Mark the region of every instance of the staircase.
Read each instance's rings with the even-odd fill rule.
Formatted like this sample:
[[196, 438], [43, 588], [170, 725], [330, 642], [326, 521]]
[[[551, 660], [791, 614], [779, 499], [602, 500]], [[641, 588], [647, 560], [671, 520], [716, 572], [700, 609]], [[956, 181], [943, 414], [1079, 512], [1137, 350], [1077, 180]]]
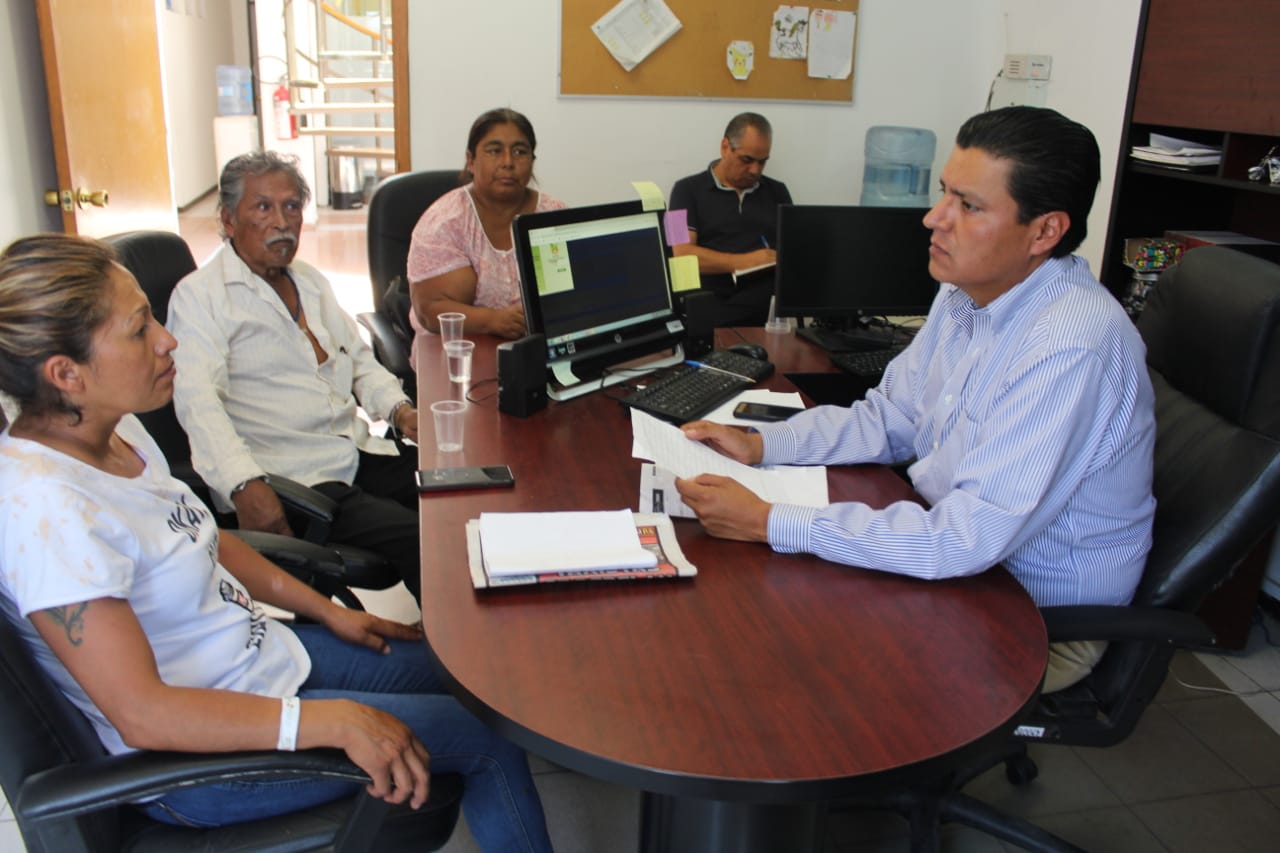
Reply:
[[[293, 0], [307, 10], [285, 15], [285, 38], [288, 61], [289, 112], [296, 118], [299, 136], [324, 136], [326, 158], [350, 158], [351, 174], [355, 174], [355, 160], [369, 160], [379, 176], [395, 172], [395, 114], [391, 0]], [[329, 174], [343, 174], [342, 170], [329, 169]]]

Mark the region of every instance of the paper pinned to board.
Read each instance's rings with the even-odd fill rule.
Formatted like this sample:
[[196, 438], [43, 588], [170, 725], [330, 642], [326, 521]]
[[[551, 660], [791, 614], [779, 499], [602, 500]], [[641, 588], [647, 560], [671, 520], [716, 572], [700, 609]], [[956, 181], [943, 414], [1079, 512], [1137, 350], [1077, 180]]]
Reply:
[[808, 57], [808, 39], [809, 7], [805, 6], [779, 5], [774, 13], [771, 32], [769, 57], [776, 59], [791, 59], [802, 60]]
[[663, 0], [622, 0], [592, 25], [591, 30], [625, 71], [629, 72], [681, 29], [682, 25]]
[[726, 64], [732, 76], [737, 80], [744, 81], [749, 78], [754, 69], [754, 45], [751, 41], [736, 40], [729, 42], [726, 52]]
[[809, 20], [808, 77], [824, 79], [847, 79], [851, 76], [856, 25], [856, 12], [825, 9], [813, 9]]

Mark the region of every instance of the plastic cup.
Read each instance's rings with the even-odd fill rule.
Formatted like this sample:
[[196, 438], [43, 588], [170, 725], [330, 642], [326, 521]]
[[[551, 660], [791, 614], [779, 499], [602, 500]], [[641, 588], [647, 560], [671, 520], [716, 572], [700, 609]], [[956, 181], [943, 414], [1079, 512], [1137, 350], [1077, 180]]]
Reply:
[[463, 339], [465, 316], [462, 312], [447, 312], [437, 315], [437, 319], [442, 346], [446, 346], [449, 342]]
[[465, 340], [446, 341], [444, 348], [447, 360], [449, 378], [452, 382], [465, 383], [470, 382], [473, 353], [475, 346], [474, 342]]
[[454, 452], [463, 450], [465, 416], [468, 404], [464, 401], [454, 400], [446, 400], [433, 403], [430, 407], [434, 421], [437, 449], [442, 452]]
[[790, 317], [776, 317], [776, 297], [771, 297], [767, 321], [764, 328], [767, 334], [791, 334], [794, 330], [794, 318]]

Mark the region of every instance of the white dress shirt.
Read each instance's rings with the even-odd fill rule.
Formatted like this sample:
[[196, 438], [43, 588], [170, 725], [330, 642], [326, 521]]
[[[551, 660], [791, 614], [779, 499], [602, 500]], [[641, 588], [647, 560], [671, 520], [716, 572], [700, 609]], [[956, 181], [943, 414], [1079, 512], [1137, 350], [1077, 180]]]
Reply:
[[1145, 347], [1128, 317], [1078, 257], [1046, 261], [1027, 279], [982, 308], [952, 285], [941, 286], [925, 325], [910, 346], [890, 364], [879, 386], [849, 408], [817, 407], [780, 424], [761, 427], [765, 463], [835, 464], [913, 462], [908, 475], [930, 507], [902, 501], [879, 511], [853, 501], [819, 509], [775, 504], [768, 517], [768, 541], [777, 551], [810, 553], [838, 562], [924, 578], [970, 575], [1002, 562], [1041, 606], [1084, 603], [1125, 604], [1132, 598], [1150, 547], [1154, 500], [1151, 493], [1154, 434], [1153, 393], [1145, 366]]
[[399, 452], [392, 441], [371, 435], [356, 409], [359, 403], [372, 417], [387, 418], [406, 397], [397, 379], [378, 364], [348, 315], [341, 309], [327, 280], [315, 268], [296, 260], [290, 267], [308, 326], [328, 358], [320, 365], [311, 343], [271, 286], [248, 268], [227, 241], [206, 265], [182, 280], [172, 292], [167, 326], [176, 339], [175, 411], [190, 440], [193, 466], [227, 509], [232, 488], [267, 472], [282, 475], [309, 485], [329, 481], [352, 482], [358, 466], [358, 450], [389, 456]]

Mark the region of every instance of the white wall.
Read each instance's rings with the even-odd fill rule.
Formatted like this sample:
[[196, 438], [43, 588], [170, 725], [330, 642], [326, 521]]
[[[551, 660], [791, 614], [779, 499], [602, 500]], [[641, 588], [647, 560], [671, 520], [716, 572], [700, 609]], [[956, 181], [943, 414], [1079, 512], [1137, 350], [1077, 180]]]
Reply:
[[193, 4], [173, 3], [173, 10], [166, 9], [165, 0], [157, 0], [157, 17], [161, 54], [162, 82], [169, 141], [171, 185], [175, 204], [179, 209], [188, 205], [216, 186], [219, 167], [214, 152], [213, 123], [217, 105], [216, 66], [236, 64], [237, 33], [233, 29], [231, 3], [226, 0]]
[[1046, 105], [1088, 126], [1096, 136], [1101, 152], [1102, 179], [1088, 223], [1088, 235], [1079, 253], [1088, 258], [1095, 273], [1100, 271], [1120, 143], [1141, 0], [1077, 0], [1067, 3], [1056, 0], [1002, 0], [1001, 4], [1008, 41], [993, 58], [992, 73], [999, 67], [1003, 53], [1030, 53], [1051, 55], [1053, 63]]
[[632, 198], [631, 180], [652, 180], [668, 191], [676, 179], [699, 169], [716, 156], [724, 124], [735, 113], [749, 108], [767, 115], [775, 127], [769, 174], [786, 182], [797, 202], [857, 204], [861, 191], [864, 137], [868, 126], [883, 124], [932, 128], [940, 141], [934, 182], [960, 122], [984, 107], [989, 86], [1006, 52], [1049, 53], [1055, 61], [1046, 103], [1093, 128], [1103, 150], [1104, 179], [1083, 251], [1097, 269], [1103, 240], [1140, 0], [1078, 0], [1067, 5], [1053, 0], [860, 0], [853, 104], [838, 105], [736, 100], [579, 97], [558, 96], [560, 0], [435, 0], [428, 15], [410, 5], [409, 26], [412, 168], [461, 168], [467, 130], [478, 113], [495, 106], [510, 106], [528, 115], [539, 135], [537, 173], [540, 187], [574, 205]]
[[4, 104], [5, 118], [0, 124], [0, 249], [20, 236], [39, 231], [62, 231], [58, 208], [44, 205], [42, 199], [45, 189], [57, 189], [56, 172], [52, 153], [46, 90], [34, 3], [10, 2], [0, 14], [0, 104]]

